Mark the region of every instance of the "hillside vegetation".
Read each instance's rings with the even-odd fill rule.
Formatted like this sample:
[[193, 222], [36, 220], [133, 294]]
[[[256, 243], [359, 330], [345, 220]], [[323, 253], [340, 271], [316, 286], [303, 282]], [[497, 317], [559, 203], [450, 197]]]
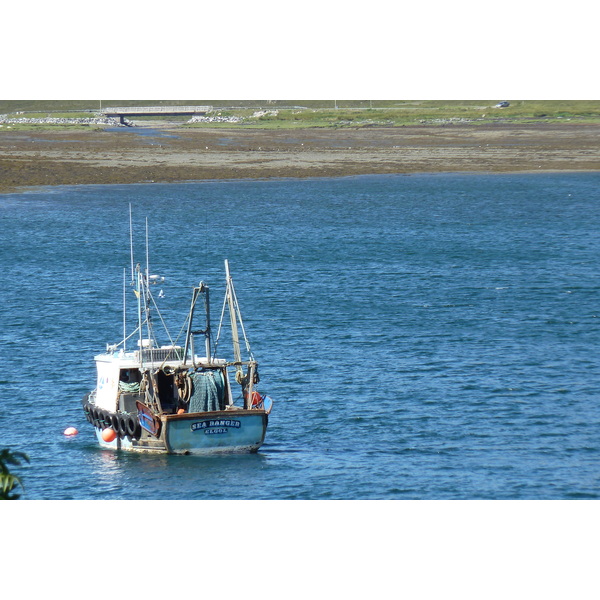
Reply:
[[[204, 122], [188, 123], [189, 117], [164, 116], [160, 117], [143, 117], [144, 121], [155, 120], [190, 127], [240, 127], [281, 128], [397, 126], [418, 124], [479, 123], [509, 122], [514, 123], [534, 123], [554, 121], [600, 122], [600, 101], [508, 100], [510, 106], [502, 108], [495, 107], [499, 100], [439, 101], [414, 101], [348, 100], [338, 101], [296, 100], [276, 101], [256, 100], [248, 101], [226, 100], [76, 100], [62, 101], [18, 100], [0, 101], [0, 115], [6, 119], [29, 118], [90, 116], [109, 106], [162, 106], [166, 105], [209, 106], [213, 107]], [[136, 117], [130, 119], [135, 123]]]

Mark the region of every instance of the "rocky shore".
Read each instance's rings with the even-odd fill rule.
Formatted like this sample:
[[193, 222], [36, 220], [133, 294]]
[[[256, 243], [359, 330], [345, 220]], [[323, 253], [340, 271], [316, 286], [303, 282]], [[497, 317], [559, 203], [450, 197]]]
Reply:
[[509, 124], [478, 125], [474, 124], [419, 125], [403, 127], [377, 127], [325, 129], [253, 129], [240, 126], [233, 128], [190, 128], [172, 124], [156, 128], [156, 124], [142, 123], [141, 126], [104, 129], [100, 127], [72, 130], [66, 128], [17, 130], [5, 125], [0, 128], [0, 192], [10, 192], [30, 186], [181, 181], [208, 179], [300, 177], [324, 177], [366, 174], [432, 172], [600, 171], [600, 125], [571, 123]]
[[82, 125], [86, 126], [93, 125], [112, 127], [124, 126], [118, 119], [104, 116], [84, 117], [69, 118], [65, 117], [10, 117], [7, 115], [0, 115], [0, 126], [6, 125], [9, 129], [14, 125], [63, 125]]

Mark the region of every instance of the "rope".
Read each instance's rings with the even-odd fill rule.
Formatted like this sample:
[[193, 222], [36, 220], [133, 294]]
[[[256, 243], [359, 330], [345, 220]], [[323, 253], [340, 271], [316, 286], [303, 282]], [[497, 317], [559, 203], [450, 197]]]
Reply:
[[139, 393], [140, 389], [140, 383], [138, 382], [127, 383], [122, 381], [119, 381], [119, 387], [120, 391], [127, 393]]

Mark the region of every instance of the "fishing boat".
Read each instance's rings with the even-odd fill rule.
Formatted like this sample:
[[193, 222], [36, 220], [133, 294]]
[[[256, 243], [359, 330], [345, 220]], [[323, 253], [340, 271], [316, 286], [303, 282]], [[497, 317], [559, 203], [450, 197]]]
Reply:
[[[258, 365], [251, 350], [243, 323], [228, 263], [225, 259], [225, 295], [216, 340], [212, 342], [209, 288], [203, 281], [192, 289], [191, 305], [181, 331], [186, 336], [182, 346], [172, 341], [151, 290], [165, 278], [150, 274], [148, 259], [148, 225], [146, 221], [146, 268], [134, 264], [131, 241], [131, 282], [137, 307], [137, 328], [128, 336], [126, 329], [126, 270], [123, 276], [123, 340], [117, 344], [107, 346], [105, 352], [94, 357], [97, 373], [97, 387], [82, 399], [83, 410], [89, 423], [93, 425], [100, 447], [119, 450], [173, 454], [204, 454], [238, 452], [257, 452], [263, 443], [273, 402], [269, 396], [258, 391], [259, 378]], [[229, 359], [217, 357], [216, 352], [221, 334], [225, 327], [225, 314], [229, 312], [229, 323], [233, 348]], [[154, 324], [157, 315], [170, 343], [160, 346]], [[195, 351], [195, 340], [203, 338], [204, 355], [198, 356]], [[203, 305], [203, 323], [197, 324], [196, 305]], [[240, 329], [245, 343], [247, 358], [242, 361]], [[133, 338], [137, 347], [129, 348]]]

